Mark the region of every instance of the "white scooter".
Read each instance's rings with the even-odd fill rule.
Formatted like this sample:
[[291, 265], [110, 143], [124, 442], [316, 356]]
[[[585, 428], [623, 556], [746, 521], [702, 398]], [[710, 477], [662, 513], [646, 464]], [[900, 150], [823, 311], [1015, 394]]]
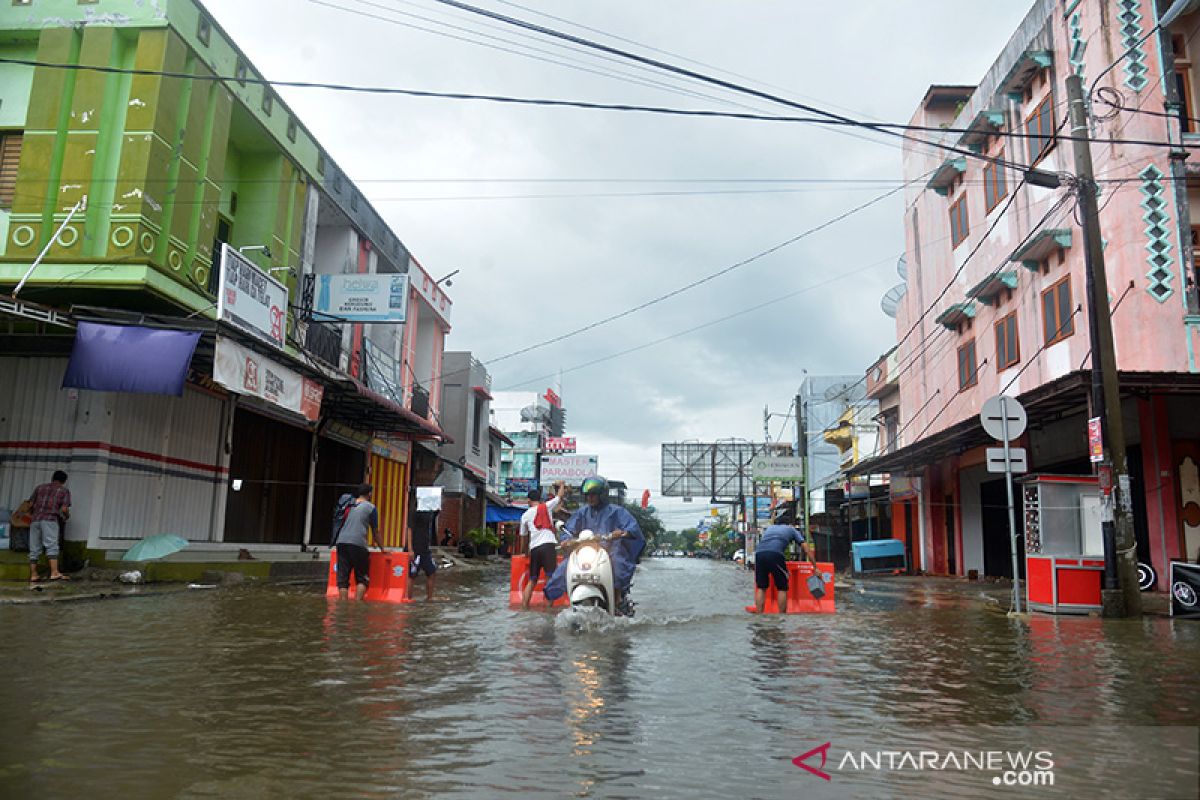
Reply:
[[616, 614], [616, 604], [613, 581], [613, 567], [611, 557], [603, 545], [612, 540], [610, 536], [599, 536], [592, 531], [584, 530], [574, 541], [569, 543], [570, 551], [566, 573], [567, 596], [573, 609], [600, 608], [610, 615]]

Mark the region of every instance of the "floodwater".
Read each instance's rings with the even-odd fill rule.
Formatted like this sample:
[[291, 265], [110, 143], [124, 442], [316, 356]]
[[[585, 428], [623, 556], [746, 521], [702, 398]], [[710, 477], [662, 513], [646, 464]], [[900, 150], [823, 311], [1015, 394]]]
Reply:
[[[828, 741], [874, 742], [876, 748], [961, 726], [1195, 725], [1200, 714], [1200, 622], [1039, 617], [1030, 622], [1010, 621], [969, 589], [956, 596], [881, 580], [841, 590], [835, 616], [754, 617], [743, 610], [751, 595], [751, 575], [728, 563], [661, 558], [642, 563], [635, 584], [636, 620], [604, 620], [578, 630], [562, 615], [508, 609], [506, 571], [442, 576], [436, 603], [399, 606], [329, 601], [309, 587], [246, 587], [107, 602], [0, 607], [0, 682], [5, 700], [0, 725], [0, 796], [17, 798], [582, 797], [614, 798], [912, 796], [872, 777], [836, 775], [830, 783], [793, 765], [790, 759]], [[979, 776], [947, 774], [935, 796], [978, 798]]]

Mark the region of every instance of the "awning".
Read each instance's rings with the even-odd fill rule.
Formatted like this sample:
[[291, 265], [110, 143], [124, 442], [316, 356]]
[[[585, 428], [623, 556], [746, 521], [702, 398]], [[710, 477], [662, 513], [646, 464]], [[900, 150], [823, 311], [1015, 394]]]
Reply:
[[434, 438], [448, 443], [453, 441], [438, 425], [376, 392], [354, 379], [345, 379], [327, 382], [324, 406], [329, 416], [351, 422], [355, 428], [387, 433], [407, 433], [423, 438]]
[[967, 292], [967, 296], [978, 300], [986, 305], [992, 305], [994, 297], [1003, 291], [1016, 289], [1018, 284], [1018, 278], [1015, 270], [996, 272], [991, 273]]
[[500, 507], [490, 503], [487, 505], [485, 521], [489, 524], [503, 522], [508, 522], [519, 521], [522, 515], [527, 509], [518, 507]]

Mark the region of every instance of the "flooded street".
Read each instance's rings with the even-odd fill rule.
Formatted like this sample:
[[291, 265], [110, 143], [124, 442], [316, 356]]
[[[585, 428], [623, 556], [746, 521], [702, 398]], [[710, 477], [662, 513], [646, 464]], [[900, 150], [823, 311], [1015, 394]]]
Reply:
[[[742, 610], [750, 595], [751, 575], [728, 564], [682, 558], [644, 562], [635, 585], [639, 616], [574, 631], [564, 617], [508, 610], [506, 572], [446, 578], [437, 603], [400, 606], [330, 602], [307, 587], [251, 587], [98, 603], [0, 607], [6, 657], [0, 663], [0, 682], [9, 701], [1, 728], [0, 791], [4, 797], [179, 798], [324, 797], [711, 797], [888, 796], [863, 784], [826, 783], [793, 766], [790, 759], [824, 742], [901, 736], [957, 726], [1193, 725], [1200, 714], [1200, 624], [1156, 618], [1135, 622], [1041, 617], [1019, 624], [990, 609], [972, 589], [955, 596], [879, 582], [839, 592], [837, 615], [753, 618]], [[947, 776], [944, 797], [979, 797], [978, 776]]]

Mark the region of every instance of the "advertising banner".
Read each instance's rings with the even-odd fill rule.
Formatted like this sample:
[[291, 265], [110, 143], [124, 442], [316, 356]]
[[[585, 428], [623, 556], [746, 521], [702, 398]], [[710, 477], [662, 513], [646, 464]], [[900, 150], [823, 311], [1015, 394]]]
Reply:
[[1194, 564], [1172, 561], [1170, 565], [1171, 617], [1200, 618], [1200, 564]]
[[1102, 421], [1099, 417], [1095, 417], [1088, 420], [1089, 451], [1089, 455], [1091, 463], [1099, 463], [1103, 461], [1104, 452], [1103, 450], [1102, 427]]
[[507, 478], [505, 482], [506, 493], [515, 496], [523, 496], [538, 488], [538, 481], [534, 478]]
[[804, 461], [803, 457], [787, 456], [772, 456], [760, 455], [754, 457], [752, 463], [752, 476], [754, 481], [759, 482], [782, 481], [799, 481], [803, 479], [804, 473]]
[[320, 383], [301, 376], [297, 373], [227, 339], [217, 337], [214, 361], [214, 378], [216, 382], [236, 393], [254, 396], [300, 415], [315, 422], [318, 418], [323, 397], [323, 388]]
[[541, 485], [549, 485], [557, 481], [564, 481], [570, 485], [580, 484], [585, 479], [598, 474], [598, 455], [557, 455], [557, 456], [541, 456]]
[[288, 297], [287, 288], [228, 245], [223, 243], [221, 253], [221, 279], [217, 310], [219, 319], [280, 349], [284, 348]]
[[400, 274], [337, 274], [333, 275], [317, 275], [313, 303], [313, 317], [319, 321], [391, 323], [405, 323], [408, 295], [408, 276]]
[[576, 438], [572, 437], [547, 437], [545, 445], [546, 451], [560, 453], [576, 453]]

